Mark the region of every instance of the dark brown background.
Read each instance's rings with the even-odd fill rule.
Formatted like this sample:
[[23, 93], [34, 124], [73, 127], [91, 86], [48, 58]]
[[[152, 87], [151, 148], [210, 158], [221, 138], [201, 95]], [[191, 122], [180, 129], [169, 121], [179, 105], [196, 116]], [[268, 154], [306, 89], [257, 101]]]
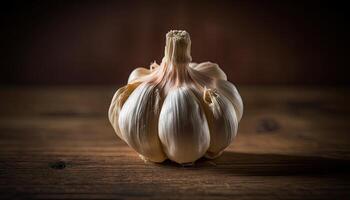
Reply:
[[[347, 6], [335, 2], [249, 1], [145, 1], [138, 1], [13, 1], [0, 4], [0, 175], [0, 199], [165, 199], [230, 199], [243, 198], [248, 200], [265, 199], [350, 199], [350, 185], [350, 95], [347, 54], [347, 20], [345, 14]], [[192, 36], [194, 61], [211, 61], [219, 63], [231, 81], [237, 84], [244, 103], [244, 115], [239, 125], [237, 138], [219, 158], [213, 160], [199, 159], [193, 167], [182, 167], [169, 161], [160, 164], [144, 163], [134, 150], [117, 137], [107, 118], [108, 109], [114, 93], [127, 79], [133, 68], [147, 65], [154, 60], [160, 61], [163, 53], [165, 34], [169, 29], [186, 29]]]
[[160, 62], [163, 53], [165, 33], [171, 29], [184, 29], [191, 33], [193, 60], [197, 62], [210, 60], [219, 64], [227, 74], [231, 81], [240, 84], [348, 84], [349, 80], [345, 72], [346, 62], [346, 32], [345, 5], [331, 1], [321, 3], [317, 1], [300, 2], [282, 1], [176, 1], [36, 1], [26, 2], [16, 1], [1, 5], [1, 84], [121, 84], [126, 82], [128, 75], [133, 68], [147, 65], [154, 60]]

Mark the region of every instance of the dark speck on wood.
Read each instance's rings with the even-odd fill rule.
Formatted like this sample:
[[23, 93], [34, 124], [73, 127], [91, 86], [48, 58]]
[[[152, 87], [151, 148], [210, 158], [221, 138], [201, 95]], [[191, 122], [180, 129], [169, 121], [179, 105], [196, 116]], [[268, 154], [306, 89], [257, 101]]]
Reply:
[[66, 163], [63, 161], [56, 161], [58, 162], [49, 163], [49, 167], [53, 169], [59, 169], [60, 170], [66, 168]]
[[263, 118], [265, 119], [261, 119], [258, 123], [256, 129], [257, 132], [261, 133], [272, 132], [276, 131], [280, 129], [280, 127], [279, 123], [275, 120], [271, 118]]

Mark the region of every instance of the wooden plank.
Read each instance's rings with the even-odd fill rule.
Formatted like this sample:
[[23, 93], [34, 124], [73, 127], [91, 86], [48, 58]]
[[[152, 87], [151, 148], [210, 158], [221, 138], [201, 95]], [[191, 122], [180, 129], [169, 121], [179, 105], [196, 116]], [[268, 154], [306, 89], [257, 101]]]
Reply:
[[1, 88], [0, 97], [1, 101], [0, 110], [0, 198], [27, 199], [179, 199], [230, 199], [234, 198], [247, 199], [316, 199], [345, 198], [350, 196], [350, 156], [349, 125], [350, 111], [346, 105], [349, 99], [349, 90], [345, 88], [283, 87], [259, 87], [248, 86], [240, 88], [245, 104], [245, 115], [241, 122], [237, 139], [220, 158], [213, 160], [200, 159], [194, 167], [181, 167], [169, 161], [162, 164], [144, 163], [133, 150], [116, 137], [107, 119], [107, 111], [110, 99], [115, 89], [108, 87], [59, 87], [37, 88]]

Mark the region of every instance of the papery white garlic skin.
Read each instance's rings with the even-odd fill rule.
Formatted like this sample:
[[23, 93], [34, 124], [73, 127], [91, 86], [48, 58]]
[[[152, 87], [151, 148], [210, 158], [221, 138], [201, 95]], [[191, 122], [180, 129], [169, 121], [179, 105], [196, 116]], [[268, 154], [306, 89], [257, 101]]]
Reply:
[[128, 84], [129, 83], [140, 81], [142, 82], [142, 78], [146, 76], [151, 74], [154, 70], [155, 70], [160, 66], [155, 62], [154, 62], [150, 65], [150, 69], [147, 69], [143, 67], [140, 67], [133, 70], [129, 76], [128, 80]]
[[196, 64], [192, 64], [192, 68], [210, 77], [213, 77], [217, 79], [227, 80], [227, 77], [225, 73], [221, 70], [217, 64], [209, 62], [202, 62], [204, 63]]
[[128, 83], [130, 83], [139, 79], [140, 78], [150, 74], [151, 72], [150, 70], [142, 67], [138, 67], [140, 68], [137, 68], [134, 70], [132, 72], [129, 76], [128, 81]]
[[191, 63], [192, 58], [190, 54], [191, 42], [189, 35], [186, 31], [170, 31], [166, 36], [165, 54], [161, 64], [152, 63], [150, 69], [142, 68], [137, 68], [130, 74], [127, 85], [119, 89], [114, 96], [108, 113], [109, 119], [117, 135], [138, 153], [144, 159], [155, 162], [163, 162], [166, 158], [181, 164], [192, 163], [204, 156], [208, 158], [217, 158], [234, 139], [237, 133], [239, 123], [243, 114], [243, 102], [235, 86], [227, 81], [227, 77], [217, 64], [209, 62], [199, 63]]

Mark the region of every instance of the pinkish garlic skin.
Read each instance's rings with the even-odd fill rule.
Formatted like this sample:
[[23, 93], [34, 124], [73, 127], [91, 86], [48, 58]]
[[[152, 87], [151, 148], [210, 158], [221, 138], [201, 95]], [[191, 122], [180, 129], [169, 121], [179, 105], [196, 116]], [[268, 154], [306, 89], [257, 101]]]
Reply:
[[[173, 122], [160, 119], [159, 121], [166, 124], [159, 124], [159, 141], [155, 142], [163, 144], [163, 153], [170, 159], [181, 164], [192, 163], [201, 157], [215, 158], [221, 155], [224, 150], [234, 139], [237, 133], [238, 123], [242, 117], [243, 111], [243, 105], [242, 100], [237, 90], [233, 84], [227, 81], [225, 73], [219, 68], [217, 64], [208, 62], [198, 64], [190, 62], [192, 59], [190, 54], [191, 46], [191, 41], [189, 35], [186, 31], [170, 31], [166, 36], [166, 44], [164, 53], [164, 57], [160, 65], [155, 63], [151, 64], [150, 70], [143, 68], [135, 69], [129, 77], [129, 84], [153, 85], [159, 92], [159, 101], [158, 108], [161, 112], [154, 116], [159, 118], [159, 115], [167, 116], [162, 111], [164, 111], [163, 103], [168, 102], [167, 97], [171, 92], [170, 98], [177, 99], [173, 92], [182, 92], [192, 93], [197, 102], [199, 107], [195, 112], [199, 112], [198, 115], [203, 115], [200, 119], [205, 126], [199, 133], [201, 137], [195, 138], [191, 137], [193, 141], [187, 141], [186, 138], [181, 139], [173, 138], [173, 135], [167, 135], [166, 126]], [[204, 95], [209, 90], [214, 93], [223, 96], [225, 104], [229, 104], [230, 111], [217, 119], [213, 119], [212, 110], [210, 109], [211, 103], [206, 101]], [[209, 121], [216, 121], [219, 123], [224, 123], [230, 121], [231, 126], [236, 126], [226, 129], [233, 133], [224, 133], [229, 135], [224, 137], [228, 138], [226, 142], [221, 142], [222, 144], [216, 145], [210, 143], [210, 137], [221, 137], [221, 134], [209, 134], [215, 131], [210, 129], [216, 129], [220, 126], [207, 125], [207, 117]], [[156, 162], [162, 162], [163, 158], [153, 158], [148, 155], [143, 155], [142, 144], [135, 145], [133, 142], [128, 142], [126, 138], [121, 138], [124, 140], [146, 159]], [[125, 133], [117, 135], [130, 135], [127, 130], [132, 130], [123, 128], [124, 122], [119, 124]], [[115, 128], [118, 124], [115, 119], [111, 122]], [[195, 130], [192, 126], [190, 135], [195, 135]], [[171, 114], [171, 109], [167, 106], [167, 115]], [[183, 148], [176, 148], [184, 145], [188, 152], [184, 152]], [[226, 108], [221, 108], [216, 105], [217, 112]], [[223, 139], [216, 138], [212, 141], [223, 141]], [[176, 124], [171, 126], [177, 127], [182, 125]], [[174, 105], [182, 104], [180, 100], [179, 102]], [[197, 140], [204, 140], [199, 142], [197, 145]], [[174, 135], [181, 135], [180, 132]], [[193, 142], [194, 147], [190, 148]], [[212, 97], [214, 102], [216, 97]], [[180, 88], [189, 88], [182, 90]], [[197, 151], [192, 154], [191, 151]], [[182, 143], [190, 143], [185, 145]], [[185, 135], [180, 137], [187, 137]]]
[[[171, 89], [179, 87], [184, 84], [193, 86], [200, 90], [204, 91], [204, 87], [207, 86], [214, 85], [215, 81], [214, 79], [190, 67], [190, 63], [192, 59], [190, 54], [191, 42], [189, 38], [189, 34], [184, 31], [172, 31], [167, 34], [166, 39], [165, 54], [161, 64], [148, 74], [135, 80], [137, 82], [148, 82], [156, 85], [164, 91], [165, 97]], [[151, 64], [155, 66], [155, 63]]]

